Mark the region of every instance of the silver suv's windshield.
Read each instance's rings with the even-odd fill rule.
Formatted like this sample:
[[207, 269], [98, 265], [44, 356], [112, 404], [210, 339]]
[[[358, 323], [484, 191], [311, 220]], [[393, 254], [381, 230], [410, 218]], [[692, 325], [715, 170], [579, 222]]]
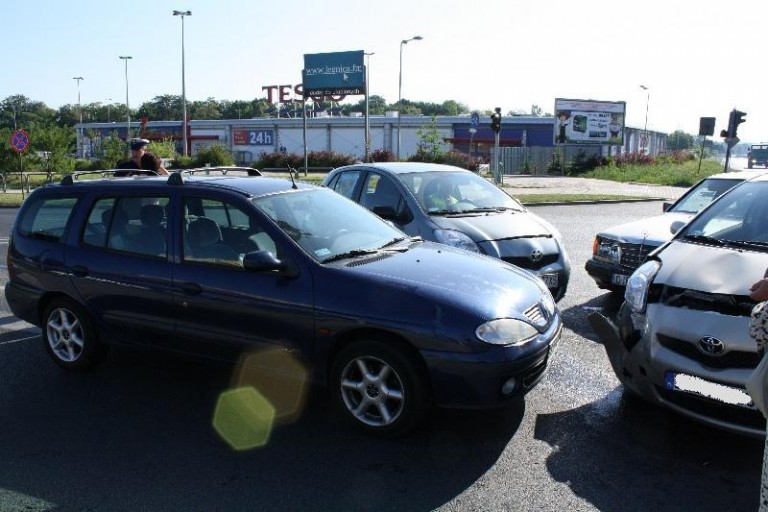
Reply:
[[253, 199], [253, 203], [272, 220], [309, 255], [319, 262], [327, 262], [345, 257], [353, 257], [374, 252], [397, 243], [408, 238], [405, 234], [362, 207], [332, 191], [327, 189], [312, 189], [273, 194]]
[[487, 180], [471, 172], [457, 171], [455, 172], [436, 172], [400, 174], [399, 177], [417, 199], [422, 209], [430, 214], [491, 211], [511, 209], [520, 211], [524, 209], [522, 205], [499, 188]]
[[765, 248], [768, 243], [768, 182], [746, 182], [736, 187], [689, 223], [680, 234], [680, 238], [691, 241], [713, 245], [743, 246], [747, 245], [757, 248]]
[[672, 207], [669, 211], [684, 213], [697, 213], [731, 188], [743, 180], [737, 179], [705, 179], [688, 192], [681, 200]]

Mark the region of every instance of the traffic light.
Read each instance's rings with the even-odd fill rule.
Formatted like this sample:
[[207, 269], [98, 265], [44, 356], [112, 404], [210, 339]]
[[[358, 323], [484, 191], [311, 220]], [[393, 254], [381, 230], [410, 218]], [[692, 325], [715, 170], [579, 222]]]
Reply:
[[491, 126], [492, 130], [498, 134], [501, 128], [501, 112], [500, 114], [501, 109], [497, 107], [494, 113], [491, 114]]
[[728, 129], [727, 133], [729, 138], [735, 138], [737, 134], [738, 125], [746, 121], [745, 117], [746, 113], [735, 109], [730, 112], [729, 118]]

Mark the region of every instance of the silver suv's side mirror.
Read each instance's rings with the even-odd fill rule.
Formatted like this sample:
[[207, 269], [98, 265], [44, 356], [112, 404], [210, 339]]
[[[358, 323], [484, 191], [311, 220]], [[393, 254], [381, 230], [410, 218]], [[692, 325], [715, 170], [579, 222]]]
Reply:
[[677, 233], [686, 223], [684, 221], [678, 220], [679, 221], [674, 221], [670, 226], [670, 231], [673, 235]]

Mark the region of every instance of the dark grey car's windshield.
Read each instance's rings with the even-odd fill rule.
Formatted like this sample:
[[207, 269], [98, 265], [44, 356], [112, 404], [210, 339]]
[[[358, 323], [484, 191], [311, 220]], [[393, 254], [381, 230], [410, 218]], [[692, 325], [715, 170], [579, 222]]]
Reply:
[[477, 174], [457, 170], [456, 172], [433, 172], [400, 174], [399, 177], [409, 190], [414, 194], [423, 210], [429, 213], [456, 213], [500, 211], [508, 209], [518, 211], [524, 210], [522, 205], [495, 185]]

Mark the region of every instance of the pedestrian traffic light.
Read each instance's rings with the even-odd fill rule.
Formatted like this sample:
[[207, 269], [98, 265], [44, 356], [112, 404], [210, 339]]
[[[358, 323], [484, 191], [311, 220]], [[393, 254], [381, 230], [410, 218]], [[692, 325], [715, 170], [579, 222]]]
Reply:
[[729, 116], [728, 133], [728, 138], [735, 138], [737, 134], [738, 125], [746, 121], [745, 117], [746, 113], [735, 109], [731, 111]]
[[491, 114], [491, 127], [494, 132], [498, 134], [501, 128], [501, 112], [500, 114], [501, 109], [497, 107], [494, 113]]

